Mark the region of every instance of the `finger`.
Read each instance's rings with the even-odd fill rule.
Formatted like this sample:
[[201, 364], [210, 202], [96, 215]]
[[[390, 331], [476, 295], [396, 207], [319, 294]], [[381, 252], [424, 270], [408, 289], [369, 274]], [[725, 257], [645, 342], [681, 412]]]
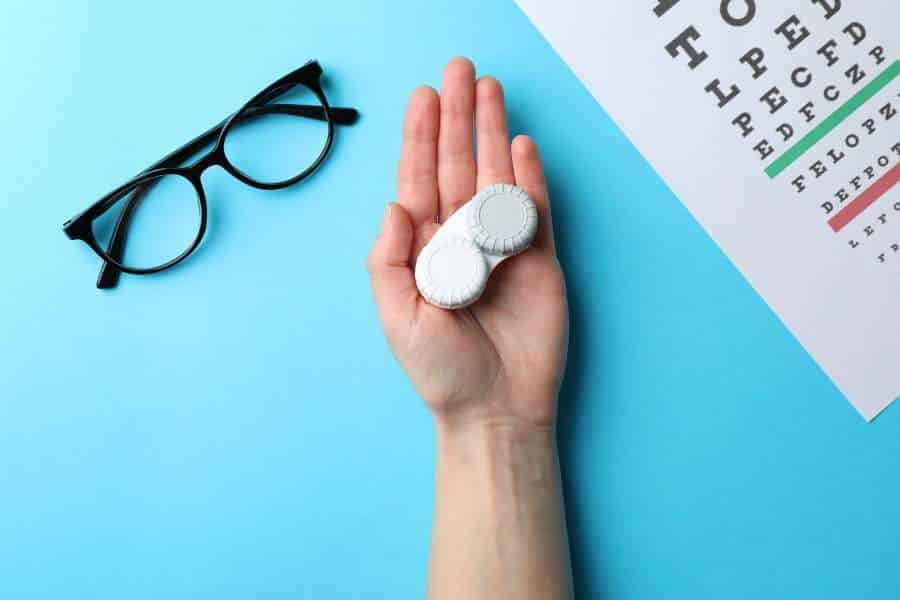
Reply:
[[405, 209], [415, 226], [434, 220], [438, 212], [437, 150], [440, 116], [440, 102], [437, 92], [432, 88], [423, 86], [416, 89], [411, 96], [403, 127], [403, 140], [398, 171], [398, 203]]
[[438, 148], [438, 173], [441, 222], [446, 221], [455, 210], [473, 196], [475, 187], [475, 168], [473, 140], [474, 87], [475, 70], [473, 64], [466, 58], [455, 58], [446, 67], [443, 78], [440, 102], [440, 126]]
[[537, 235], [534, 246], [539, 249], [555, 253], [555, 245], [553, 236], [552, 219], [547, 187], [543, 169], [537, 147], [532, 139], [521, 134], [513, 140], [511, 148], [516, 184], [527, 192], [537, 205], [540, 221]]
[[376, 241], [368, 257], [367, 265], [379, 315], [386, 330], [412, 315], [418, 295], [411, 264], [411, 253], [414, 236], [412, 221], [404, 207], [398, 204], [389, 204], [386, 209], [381, 234]]
[[411, 256], [411, 264], [413, 268], [418, 257], [422, 250], [431, 240], [440, 228], [440, 225], [432, 221], [424, 224], [415, 231]]
[[499, 82], [491, 77], [484, 77], [479, 79], [476, 85], [476, 105], [475, 112], [477, 143], [477, 189], [479, 190], [488, 185], [499, 183], [515, 183], [515, 178], [511, 155], [503, 90]]

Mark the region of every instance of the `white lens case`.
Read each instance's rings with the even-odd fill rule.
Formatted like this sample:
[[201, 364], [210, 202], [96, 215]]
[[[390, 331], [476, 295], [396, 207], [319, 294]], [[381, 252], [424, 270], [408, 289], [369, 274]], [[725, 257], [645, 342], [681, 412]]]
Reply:
[[538, 214], [534, 202], [524, 190], [508, 184], [498, 184], [485, 188], [451, 216], [419, 254], [416, 264], [415, 277], [419, 291], [428, 303], [447, 309], [462, 309], [476, 302], [485, 289], [491, 272], [504, 260], [527, 249], [533, 243], [538, 227]]

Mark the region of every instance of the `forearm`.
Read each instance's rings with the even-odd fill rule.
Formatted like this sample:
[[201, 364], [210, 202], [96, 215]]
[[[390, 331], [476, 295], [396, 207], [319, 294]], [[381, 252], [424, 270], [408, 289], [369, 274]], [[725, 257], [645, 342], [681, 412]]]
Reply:
[[436, 503], [429, 581], [429, 599], [434, 600], [465, 598], [469, 600], [514, 598], [518, 600], [561, 600], [573, 597], [558, 458], [553, 430], [518, 426], [474, 425], [452, 427], [439, 422]]

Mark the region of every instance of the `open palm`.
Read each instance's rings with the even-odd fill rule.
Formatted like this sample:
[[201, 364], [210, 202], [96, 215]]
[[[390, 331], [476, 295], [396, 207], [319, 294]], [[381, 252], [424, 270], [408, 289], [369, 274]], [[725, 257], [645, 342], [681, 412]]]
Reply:
[[[536, 146], [531, 139], [520, 135], [510, 145], [502, 87], [494, 78], [484, 77], [476, 82], [474, 68], [469, 60], [458, 58], [450, 62], [445, 71], [440, 95], [430, 87], [417, 88], [412, 95], [403, 128], [403, 141], [398, 176], [398, 200], [386, 209], [382, 232], [371, 251], [368, 264], [379, 313], [389, 346], [432, 411], [444, 419], [495, 423], [518, 422], [549, 427], [554, 422], [557, 394], [565, 361], [568, 326], [564, 279], [556, 256], [546, 184]], [[449, 311], [427, 304], [416, 289], [413, 271], [418, 253], [438, 228], [436, 220], [445, 221], [479, 190], [494, 183], [512, 183], [526, 190], [538, 206], [540, 223], [536, 241], [530, 249], [500, 265], [492, 275], [482, 299], [465, 310]]]

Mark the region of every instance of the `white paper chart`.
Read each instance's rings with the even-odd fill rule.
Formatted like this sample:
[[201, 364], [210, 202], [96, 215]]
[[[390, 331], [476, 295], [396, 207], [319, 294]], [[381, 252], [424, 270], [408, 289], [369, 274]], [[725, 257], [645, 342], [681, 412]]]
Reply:
[[591, 0], [517, 0], [520, 6], [598, 100], [860, 413], [869, 421], [900, 395], [900, 181], [900, 9], [897, 0], [728, 0], [709, 2], [682, 0], [645, 0], [622, 2]]

